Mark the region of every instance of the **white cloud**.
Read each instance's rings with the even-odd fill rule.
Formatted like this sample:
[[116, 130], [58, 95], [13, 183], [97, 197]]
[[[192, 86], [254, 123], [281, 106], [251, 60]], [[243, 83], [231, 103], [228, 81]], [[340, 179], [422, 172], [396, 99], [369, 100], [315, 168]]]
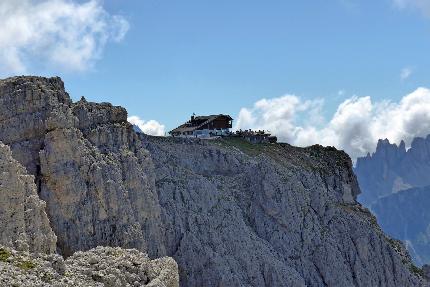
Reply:
[[127, 119], [131, 124], [138, 126], [140, 130], [146, 134], [156, 136], [164, 136], [165, 134], [165, 126], [154, 120], [145, 121], [141, 119], [137, 116], [132, 116]]
[[257, 101], [252, 109], [241, 108], [235, 128], [238, 129], [254, 129], [269, 130], [281, 135], [284, 140], [289, 141], [294, 141], [302, 128], [296, 125], [297, 114], [307, 113], [307, 125], [317, 124], [321, 121], [320, 110], [323, 104], [322, 100], [305, 101], [301, 101], [299, 97], [292, 95], [286, 95], [281, 97], [272, 99], [264, 99]]
[[395, 6], [399, 8], [400, 9], [415, 9], [419, 11], [424, 15], [430, 17], [430, 1], [428, 0], [393, 0]]
[[31, 72], [36, 65], [50, 66], [73, 71], [82, 71], [92, 67], [95, 61], [99, 59], [107, 42], [111, 41], [118, 42], [122, 40], [129, 28], [129, 24], [123, 17], [109, 14], [102, 6], [101, 1], [91, 0], [85, 2], [68, 0], [0, 0], [0, 75], [8, 75]]
[[[419, 88], [412, 93], [404, 97], [398, 102], [385, 101], [373, 102], [370, 97], [352, 97], [346, 100], [338, 106], [337, 110], [330, 120], [324, 121], [321, 114], [323, 104], [321, 100], [305, 101], [294, 95], [289, 95], [272, 99], [264, 99], [256, 102], [252, 108], [241, 108], [235, 129], [262, 129], [269, 130], [281, 140], [295, 145], [304, 146], [315, 144], [330, 145], [344, 150], [354, 159], [374, 150], [378, 140], [387, 138], [392, 142], [399, 143], [403, 138], [408, 146], [415, 136], [424, 136], [430, 133], [430, 90], [425, 88]], [[299, 119], [306, 119], [304, 122]]]
[[400, 73], [400, 78], [402, 81], [407, 79], [411, 76], [413, 71], [412, 70], [411, 68], [406, 67], [402, 69]]

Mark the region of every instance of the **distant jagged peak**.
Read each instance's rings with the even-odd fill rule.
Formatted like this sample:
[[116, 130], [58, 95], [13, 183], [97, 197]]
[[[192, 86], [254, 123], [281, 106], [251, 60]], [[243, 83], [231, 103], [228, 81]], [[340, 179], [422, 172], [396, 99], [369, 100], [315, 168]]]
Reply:
[[382, 158], [402, 158], [408, 153], [414, 153], [418, 151], [421, 152], [430, 152], [430, 134], [425, 137], [414, 137], [410, 145], [410, 149], [406, 147], [406, 142], [402, 139], [398, 145], [395, 143], [391, 143], [389, 139], [385, 138], [386, 139], [379, 139], [376, 148], [375, 152], [369, 153], [365, 156], [357, 159], [357, 163], [363, 159]]
[[397, 149], [398, 147], [396, 143], [390, 143], [389, 139], [385, 138], [386, 139], [379, 139], [377, 145], [376, 150], [376, 154], [378, 151], [382, 151], [385, 150], [389, 148], [395, 148]]
[[403, 152], [406, 152], [406, 146], [404, 140], [401, 140], [400, 144], [399, 145], [399, 150]]
[[406, 152], [406, 149], [405, 142], [402, 140], [398, 147], [397, 143], [390, 143], [390, 142], [387, 138], [385, 139], [379, 139], [377, 145], [376, 150], [372, 155], [371, 157], [368, 156], [364, 158], [373, 158], [373, 157], [377, 158], [398, 159], [402, 157], [403, 157]]
[[416, 137], [412, 140], [411, 144], [411, 148], [419, 148], [424, 145], [429, 145], [430, 143], [430, 134], [425, 137], [426, 138], [422, 137]]
[[[414, 137], [411, 143], [410, 140], [403, 140], [398, 144], [392, 143], [387, 139], [379, 139], [377, 147], [374, 153], [365, 157], [358, 158], [354, 169], [363, 192], [361, 197], [360, 202], [366, 205], [370, 204], [381, 197], [404, 188], [406, 186], [410, 187], [430, 185], [430, 181], [428, 177], [430, 170], [430, 135], [423, 137]], [[407, 143], [411, 146], [407, 149]]]

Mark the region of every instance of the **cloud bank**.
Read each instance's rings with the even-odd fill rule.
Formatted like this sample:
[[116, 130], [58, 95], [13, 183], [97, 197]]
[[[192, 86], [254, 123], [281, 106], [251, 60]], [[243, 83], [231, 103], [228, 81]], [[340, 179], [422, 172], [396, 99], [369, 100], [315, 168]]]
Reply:
[[165, 126], [154, 120], [145, 121], [141, 119], [137, 116], [132, 116], [127, 119], [131, 124], [138, 126], [140, 130], [146, 134], [156, 136], [164, 136], [165, 134]]
[[28, 73], [35, 66], [51, 66], [69, 71], [82, 71], [91, 68], [96, 60], [100, 58], [106, 43], [121, 41], [129, 29], [129, 24], [123, 17], [116, 15], [110, 15], [103, 7], [99, 0], [91, 0], [87, 2], [67, 0], [0, 0], [0, 75], [8, 75]]
[[327, 146], [334, 146], [345, 151], [354, 159], [375, 150], [377, 140], [387, 138], [392, 142], [399, 143], [403, 138], [408, 146], [415, 136], [424, 136], [430, 133], [430, 90], [425, 88], [419, 88], [413, 92], [403, 97], [399, 102], [385, 101], [373, 102], [370, 97], [351, 97], [340, 104], [331, 119], [325, 120], [321, 115], [323, 104], [322, 100], [309, 100], [305, 101], [294, 95], [286, 95], [278, 98], [258, 100], [251, 108], [241, 108], [236, 122], [235, 129], [266, 129], [279, 137], [280, 141], [285, 141], [293, 145], [306, 146], [318, 143]]

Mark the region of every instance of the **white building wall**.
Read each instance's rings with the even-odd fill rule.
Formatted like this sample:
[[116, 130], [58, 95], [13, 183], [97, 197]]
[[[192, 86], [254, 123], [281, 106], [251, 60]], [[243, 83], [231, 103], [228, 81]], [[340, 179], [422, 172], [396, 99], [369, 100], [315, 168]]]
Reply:
[[203, 130], [197, 130], [193, 132], [194, 133], [190, 135], [186, 134], [181, 135], [180, 137], [193, 138], [208, 138], [225, 135], [228, 134], [230, 129], [219, 129], [213, 130], [205, 129]]

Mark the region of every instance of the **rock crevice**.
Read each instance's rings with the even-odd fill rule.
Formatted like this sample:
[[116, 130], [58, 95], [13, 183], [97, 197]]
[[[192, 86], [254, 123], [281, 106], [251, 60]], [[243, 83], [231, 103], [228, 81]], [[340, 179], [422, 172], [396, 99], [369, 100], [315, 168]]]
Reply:
[[45, 211], [46, 204], [38, 197], [34, 181], [34, 177], [28, 174], [22, 165], [12, 158], [12, 154], [9, 148], [0, 142], [0, 220], [1, 224], [0, 233], [0, 245], [22, 251], [38, 253], [53, 253], [56, 249], [56, 237], [50, 226], [49, 220]]

